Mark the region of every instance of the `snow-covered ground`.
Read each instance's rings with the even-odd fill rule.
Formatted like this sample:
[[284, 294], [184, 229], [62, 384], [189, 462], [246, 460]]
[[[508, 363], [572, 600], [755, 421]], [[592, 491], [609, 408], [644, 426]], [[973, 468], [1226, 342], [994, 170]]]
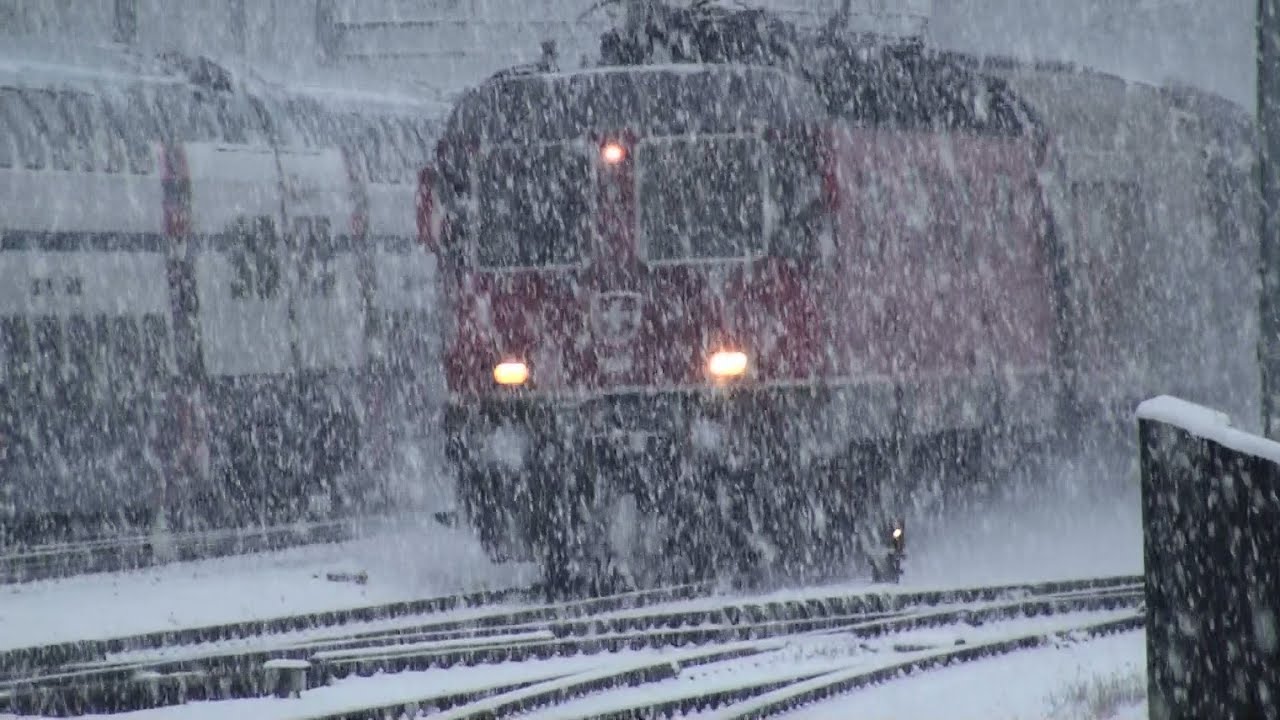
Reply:
[[[0, 587], [0, 649], [83, 639], [107, 638], [153, 631], [300, 614], [526, 584], [534, 579], [532, 568], [494, 566], [467, 532], [442, 527], [430, 519], [422, 522], [406, 521], [369, 538], [334, 545], [307, 547], [271, 553], [174, 564], [135, 571], [94, 575]], [[367, 571], [367, 583], [328, 581], [328, 572]]]
[[[1094, 615], [1074, 614], [1020, 619], [976, 627], [958, 626], [863, 641], [840, 633], [810, 635], [764, 643], [740, 642], [733, 646], [764, 646], [765, 653], [701, 665], [686, 662], [717, 648], [697, 648], [627, 651], [604, 655], [590, 655], [346, 678], [325, 687], [309, 689], [296, 699], [263, 698], [189, 704], [113, 715], [121, 720], [168, 720], [175, 718], [290, 720], [427, 699], [495, 687], [529, 686], [478, 703], [499, 705], [517, 696], [565, 686], [635, 668], [678, 662], [679, 672], [673, 677], [632, 687], [616, 687], [529, 712], [526, 717], [551, 718], [591, 717], [722, 690], [783, 679], [798, 680], [826, 673], [863, 672], [939, 652], [963, 642], [972, 645], [1009, 637], [1051, 632], [1126, 614], [1118, 612]], [[1066, 643], [922, 673], [845, 694], [798, 709], [788, 717], [805, 718], [854, 717], [885, 720], [951, 718], [980, 720], [1100, 720], [1118, 717], [1140, 718], [1145, 666], [1143, 634], [1135, 632], [1088, 642]], [[736, 708], [720, 709], [730, 715]]]
[[784, 717], [800, 720], [845, 717], [867, 720], [909, 720], [945, 717], [951, 720], [1093, 720], [1146, 718], [1145, 702], [1134, 693], [1145, 688], [1145, 634], [1135, 632], [1057, 648], [1047, 647], [937, 670], [854, 692], [841, 698], [800, 709]]
[[[372, 537], [348, 543], [0, 588], [0, 648], [93, 638], [373, 604], [528, 583], [536, 576], [531, 566], [497, 566], [488, 561], [469, 532], [445, 528], [428, 519], [402, 521]], [[936, 588], [1141, 573], [1142, 551], [1137, 487], [1128, 470], [1074, 465], [1065, 467], [1033, 494], [1015, 494], [947, 522], [913, 527], [905, 588]], [[1033, 650], [913, 676], [798, 710], [795, 717], [935, 718], [1050, 718], [1054, 720], [1143, 719], [1144, 636], [1139, 632], [1091, 642]], [[465, 670], [398, 674], [348, 680], [306, 692], [303, 700], [268, 699], [198, 704], [139, 713], [138, 718], [203, 717], [302, 717], [319, 709], [422, 697], [436, 686], [458, 689], [497, 682], [505, 671], [524, 681], [544, 681], [601, 667], [601, 657], [525, 663]], [[765, 595], [799, 596], [867, 586], [866, 581], [852, 580], [824, 588], [776, 589]], [[366, 571], [369, 579], [364, 585], [325, 579], [333, 571]], [[611, 655], [607, 664], [648, 661], [657, 656], [648, 652]], [[718, 677], [715, 672], [694, 673], [709, 683]]]
[[[522, 584], [535, 580], [532, 566], [494, 566], [467, 531], [442, 527], [429, 518], [406, 520], [367, 539], [337, 545], [303, 548], [261, 555], [183, 563], [143, 570], [0, 587], [0, 648], [140, 633], [149, 631], [304, 613]], [[1033, 497], [1003, 501], [976, 514], [912, 532], [905, 587], [932, 588], [1140, 573], [1143, 565], [1137, 489], [1118, 482], [1115, 494], [1079, 491], [1084, 484], [1070, 477]], [[327, 572], [366, 571], [370, 579], [364, 585], [326, 580]], [[831, 588], [774, 591], [773, 596], [807, 595], [867, 584], [857, 580]]]
[[1136, 468], [1120, 457], [1104, 462], [1095, 460], [1058, 462], [1043, 483], [1031, 490], [1014, 492], [967, 513], [927, 527], [908, 527], [908, 558], [905, 568], [909, 582], [942, 585], [982, 585], [1043, 580], [1141, 574], [1143, 570], [1143, 548], [1139, 477]]

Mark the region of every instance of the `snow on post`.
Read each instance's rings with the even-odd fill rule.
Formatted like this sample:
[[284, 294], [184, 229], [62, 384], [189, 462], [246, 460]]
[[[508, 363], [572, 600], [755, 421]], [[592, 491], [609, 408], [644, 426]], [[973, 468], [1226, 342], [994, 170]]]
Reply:
[[299, 697], [307, 688], [307, 673], [310, 668], [310, 663], [304, 659], [270, 659], [262, 665], [266, 675], [264, 685], [265, 689], [280, 698]]
[[1236, 429], [1224, 413], [1164, 395], [1142, 403], [1138, 410], [1144, 532], [1148, 682], [1151, 720], [1190, 720], [1194, 718], [1277, 718], [1280, 699], [1280, 552], [1280, 444]]

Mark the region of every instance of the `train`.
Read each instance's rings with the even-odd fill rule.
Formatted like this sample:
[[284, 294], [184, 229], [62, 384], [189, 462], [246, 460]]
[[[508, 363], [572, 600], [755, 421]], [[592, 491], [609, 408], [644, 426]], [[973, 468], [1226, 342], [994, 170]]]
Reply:
[[908, 514], [941, 488], [991, 483], [1032, 451], [1079, 438], [1095, 420], [1120, 422], [1151, 387], [1252, 403], [1253, 331], [1227, 314], [1256, 308], [1252, 125], [1241, 110], [1202, 91], [1142, 86], [1060, 63], [1022, 62], [933, 50], [917, 40], [841, 32], [839, 18], [816, 31], [801, 29], [763, 10], [648, 3], [643, 16], [602, 35], [597, 59], [562, 70], [551, 47], [541, 62], [501, 71], [460, 97], [443, 126], [434, 161], [420, 176], [419, 233], [439, 261], [448, 458], [457, 477], [459, 506], [493, 557], [535, 561], [555, 589], [785, 572], [790, 578], [861, 569], [882, 581], [902, 576]]
[[621, 571], [651, 579], [792, 568], [820, 574], [867, 566], [881, 580], [902, 574], [908, 519], [937, 487], [992, 484], [1047, 445], [1078, 443], [1095, 420], [1123, 430], [1137, 400], [1165, 391], [1257, 418], [1257, 202], [1254, 123], [1240, 107], [1196, 88], [1147, 86], [1068, 64], [979, 57], [826, 27], [811, 34], [758, 10], [675, 9], [655, 2], [645, 23], [607, 32], [590, 67], [560, 71], [554, 60], [502, 72], [443, 107], [413, 91], [361, 92], [327, 82], [285, 84], [211, 58], [110, 49], [6, 46], [0, 69], [0, 544], [68, 533], [106, 518], [125, 528], [191, 528], [291, 521], [326, 505], [352, 511], [385, 506], [387, 466], [403, 439], [442, 436], [462, 512], [493, 558], [540, 562], [551, 586], [566, 587]]
[[386, 500], [382, 479], [395, 444], [430, 421], [431, 357], [437, 350], [431, 295], [433, 260], [418, 244], [413, 211], [418, 166], [428, 159], [443, 108], [407, 92], [361, 92], [319, 83], [283, 83], [204, 57], [109, 48], [61, 48], [14, 44], [0, 59], [0, 530], [0, 545], [134, 528], [149, 531], [274, 524], [362, 511]]

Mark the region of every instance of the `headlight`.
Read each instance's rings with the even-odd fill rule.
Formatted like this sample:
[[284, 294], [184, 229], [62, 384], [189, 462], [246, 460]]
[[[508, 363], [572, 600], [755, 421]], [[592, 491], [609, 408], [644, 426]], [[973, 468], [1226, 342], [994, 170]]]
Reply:
[[707, 369], [712, 378], [719, 380], [726, 380], [743, 376], [746, 372], [748, 367], [748, 359], [745, 353], [738, 351], [728, 351], [722, 350], [712, 354], [708, 360]]
[[608, 142], [601, 146], [601, 158], [604, 163], [611, 166], [616, 166], [623, 162], [626, 158], [627, 152], [625, 147], [621, 144], [617, 142]]
[[508, 386], [515, 386], [524, 384], [527, 380], [529, 376], [528, 366], [524, 362], [518, 361], [505, 361], [498, 364], [494, 367], [493, 374], [494, 379], [498, 384]]

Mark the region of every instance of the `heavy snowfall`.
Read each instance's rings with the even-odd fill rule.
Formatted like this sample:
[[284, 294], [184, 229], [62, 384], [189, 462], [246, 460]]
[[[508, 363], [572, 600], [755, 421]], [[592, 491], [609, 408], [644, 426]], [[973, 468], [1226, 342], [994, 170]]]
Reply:
[[[1172, 401], [1145, 405], [1147, 415], [1273, 463], [1270, 379], [1264, 195], [1260, 172], [1258, 3], [1225, 0], [0, 0], [0, 718], [826, 717], [1117, 720], [1175, 716], [1148, 699], [1150, 521], [1140, 462], [1138, 404], [1167, 394], [1226, 414], [1204, 414]], [[1258, 644], [1276, 646], [1275, 612], [1252, 620]]]

